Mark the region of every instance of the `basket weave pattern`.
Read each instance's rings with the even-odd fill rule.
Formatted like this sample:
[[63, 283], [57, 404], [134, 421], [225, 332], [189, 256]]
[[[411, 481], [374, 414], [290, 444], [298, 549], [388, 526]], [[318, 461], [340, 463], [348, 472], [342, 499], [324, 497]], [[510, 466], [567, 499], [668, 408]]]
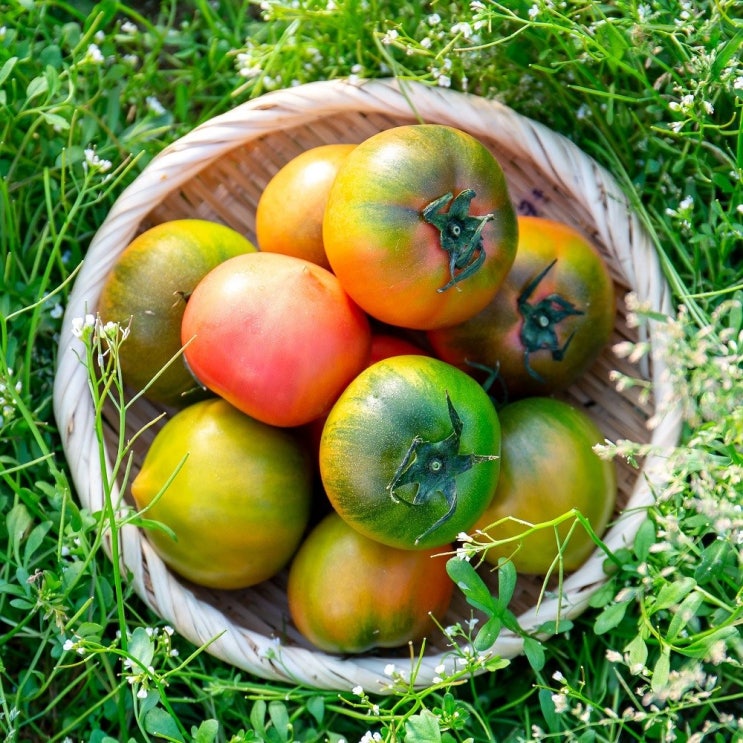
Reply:
[[[170, 219], [194, 217], [222, 222], [255, 240], [255, 208], [264, 186], [283, 164], [309, 147], [338, 142], [356, 143], [387, 127], [420, 122], [447, 124], [468, 131], [489, 147], [503, 167], [516, 210], [560, 220], [578, 229], [599, 247], [610, 268], [618, 297], [618, 318], [611, 342], [638, 340], [637, 329], [628, 327], [622, 297], [631, 290], [658, 311], [670, 311], [670, 295], [651, 243], [613, 178], [567, 139], [497, 103], [440, 89], [385, 80], [354, 83], [343, 81], [320, 82], [267, 94], [208, 121], [162, 151], [120, 196], [94, 238], [70, 296], [61, 335], [54, 395], [55, 412], [77, 494], [83, 506], [93, 511], [103, 509], [104, 498], [92, 407], [78, 339], [72, 335], [72, 319], [95, 310], [104, 280], [119, 255], [135, 235], [153, 225]], [[223, 592], [197, 588], [175, 577], [152, 549], [143, 532], [130, 524], [121, 531], [122, 562], [136, 591], [155, 612], [188, 639], [235, 666], [267, 679], [301, 683], [320, 688], [349, 690], [357, 684], [370, 691], [385, 691], [388, 680], [382, 671], [389, 662], [405, 669], [409, 650], [344, 658], [316, 651], [302, 638], [289, 620], [285, 591], [286, 573], [245, 591]], [[676, 416], [668, 416], [650, 432], [645, 424], [655, 411], [653, 401], [642, 404], [634, 390], [617, 391], [608, 376], [613, 369], [637, 376], [638, 370], [606, 349], [589, 373], [561, 397], [586, 410], [609, 440], [624, 438], [668, 447], [677, 441], [681, 424]], [[520, 578], [512, 606], [527, 630], [557, 617], [577, 616], [603, 580], [602, 553], [597, 553], [565, 580], [560, 597], [545, 596], [537, 609], [541, 580]], [[640, 471], [618, 461], [619, 515], [604, 539], [612, 549], [631, 543], [653, 493], [654, 463], [651, 457]], [[430, 684], [441, 663], [451, 672], [457, 662], [444, 636], [432, 637], [417, 671], [416, 685]], [[651, 329], [652, 360], [640, 373], [653, 380], [656, 400], [667, 395], [659, 344]], [[127, 418], [127, 434], [133, 434], [162, 411], [140, 399]], [[490, 652], [509, 658], [523, 650], [520, 638], [505, 632]], [[457, 595], [445, 623], [467, 620], [472, 611]], [[139, 440], [135, 456], [135, 472], [155, 431], [154, 426]], [[108, 420], [108, 452], [115, 452], [118, 418]]]

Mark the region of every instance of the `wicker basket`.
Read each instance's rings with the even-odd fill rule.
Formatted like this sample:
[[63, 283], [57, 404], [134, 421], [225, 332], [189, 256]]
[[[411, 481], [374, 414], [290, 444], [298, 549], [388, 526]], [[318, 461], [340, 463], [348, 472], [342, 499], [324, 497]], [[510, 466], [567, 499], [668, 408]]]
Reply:
[[[54, 398], [55, 412], [77, 494], [83, 506], [95, 512], [103, 508], [102, 478], [86, 371], [79, 359], [79, 341], [71, 334], [72, 320], [96, 307], [103, 281], [122, 250], [135, 235], [154, 224], [174, 218], [195, 217], [220, 221], [254, 238], [255, 207], [265, 184], [281, 165], [305, 149], [326, 143], [359, 142], [384, 128], [419, 122], [450, 124], [472, 133], [491, 148], [505, 170], [516, 209], [557, 219], [574, 226], [598, 244], [611, 269], [620, 302], [612, 344], [624, 339], [637, 340], [637, 330], [627, 326], [623, 298], [630, 289], [657, 310], [670, 311], [670, 298], [653, 247], [616, 183], [602, 168], [563, 137], [497, 103], [436, 88], [387, 80], [320, 82], [270, 93], [210, 120], [162, 151], [121, 195], [94, 237], [71, 294], [61, 334]], [[349, 690], [357, 684], [370, 691], [385, 693], [390, 682], [383, 669], [390, 663], [403, 670], [410, 667], [410, 649], [343, 658], [316, 651], [301, 638], [288, 617], [284, 574], [246, 591], [222, 592], [195, 587], [172, 575], [138, 528], [127, 526], [121, 534], [122, 562], [135, 589], [151, 609], [197, 646], [208, 642], [208, 652], [259, 677], [328, 689]], [[677, 442], [680, 426], [677, 416], [668, 416], [650, 432], [645, 424], [655, 410], [652, 402], [642, 404], [632, 389], [619, 393], [608, 377], [614, 368], [635, 375], [639, 372], [607, 349], [588, 374], [563, 397], [592, 415], [608, 439], [624, 438], [666, 446]], [[578, 615], [604, 579], [600, 552], [565, 580], [560, 596], [547, 595], [537, 607], [541, 581], [521, 578], [512, 604], [524, 628], [534, 628], [551, 619]], [[619, 515], [605, 540], [614, 549], [631, 542], [653, 493], [654, 463], [648, 460], [641, 471], [619, 462]], [[444, 636], [430, 638], [414, 679], [417, 686], [429, 685], [443, 663], [450, 673], [458, 662]], [[658, 339], [651, 331], [652, 354], [647, 368], [639, 371], [654, 382], [656, 399], [667, 394]], [[134, 432], [161, 411], [142, 400], [133, 409], [126, 426]], [[505, 632], [490, 652], [512, 658], [524, 650], [520, 638]], [[445, 623], [469, 619], [470, 607], [457, 595]], [[118, 419], [111, 416], [109, 449], [115, 451]], [[151, 428], [140, 443], [145, 447], [155, 432]]]

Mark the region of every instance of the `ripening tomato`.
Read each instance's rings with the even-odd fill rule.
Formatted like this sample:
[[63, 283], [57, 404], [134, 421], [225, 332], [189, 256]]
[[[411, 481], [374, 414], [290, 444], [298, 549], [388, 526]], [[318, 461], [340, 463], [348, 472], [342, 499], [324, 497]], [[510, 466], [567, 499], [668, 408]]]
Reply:
[[556, 528], [542, 528], [520, 539], [530, 524], [540, 524], [557, 519], [572, 509], [579, 510], [599, 536], [603, 533], [614, 510], [617, 492], [615, 463], [599, 458], [592, 447], [605, 439], [593, 421], [581, 410], [554, 398], [530, 397], [503, 406], [499, 411], [502, 433], [502, 456], [500, 477], [494, 498], [475, 526], [496, 540], [512, 540], [489, 548], [485, 555], [487, 561], [495, 565], [502, 556], [512, 559], [517, 572], [545, 575], [556, 560], [560, 541], [564, 570], [573, 570], [583, 563], [595, 546], [587, 531], [572, 519], [564, 521]]
[[138, 509], [147, 509], [146, 517], [164, 525], [171, 533], [155, 528], [147, 531], [148, 538], [162, 558], [175, 572], [196, 583], [214, 588], [235, 589], [250, 586], [269, 578], [287, 564], [300, 542], [308, 522], [312, 491], [312, 468], [308, 455], [293, 432], [263, 424], [243, 414], [218, 397], [186, 407], [171, 418], [157, 434], [147, 452], [141, 469], [130, 487]]
[[117, 259], [104, 284], [97, 308], [102, 320], [130, 324], [130, 333], [120, 350], [120, 361], [124, 382], [137, 392], [146, 388], [146, 397], [161, 403], [180, 406], [200, 398], [201, 390], [181, 358], [175, 358], [181, 349], [181, 323], [188, 296], [207, 272], [228, 258], [257, 250], [242, 234], [222, 224], [196, 219], [182, 219], [161, 223], [136, 236]]
[[326, 268], [330, 268], [325, 252], [322, 237], [322, 223], [329, 190], [334, 180], [340, 165], [355, 145], [351, 144], [333, 143], [312, 148], [303, 152], [286, 163], [269, 181], [262, 192], [256, 208], [256, 239], [261, 250], [291, 255], [311, 261]]
[[330, 191], [323, 224], [323, 239], [330, 266], [348, 293], [368, 314], [388, 324], [417, 329], [427, 329], [461, 322], [487, 306], [514, 260], [517, 243], [517, 224], [502, 168], [488, 149], [473, 136], [452, 127], [430, 124], [400, 126], [375, 134], [357, 146], [342, 163]]
[[330, 513], [312, 530], [298, 551], [290, 567], [287, 592], [292, 620], [301, 633], [320, 650], [336, 653], [360, 653], [378, 647], [395, 647], [421, 639], [436, 629], [434, 620], [441, 622], [449, 606], [453, 591], [453, 584], [446, 571], [447, 557], [438, 550], [399, 550], [367, 538], [348, 525], [336, 513]]
[[577, 231], [565, 224], [539, 217], [519, 217], [519, 248], [514, 264], [492, 302], [480, 313], [462, 323], [427, 333], [436, 356], [481, 378], [484, 369], [496, 373], [498, 383], [505, 389], [507, 401], [528, 395], [547, 395], [567, 388], [586, 372], [609, 341], [615, 322], [615, 300], [613, 284], [606, 264], [594, 246]]
[[492, 499], [499, 473], [500, 429], [496, 409], [480, 385], [467, 374], [437, 359], [420, 355], [406, 355], [387, 358], [365, 369], [349, 384], [328, 415], [321, 437], [319, 457], [321, 480], [331, 504], [342, 517], [360, 532], [387, 545], [405, 549], [421, 549], [443, 545], [471, 527]]
[[395, 356], [404, 355], [431, 355], [426, 351], [416, 341], [387, 332], [379, 331], [372, 334], [370, 355], [369, 360], [369, 365], [378, 361]]
[[204, 277], [191, 295], [183, 317], [182, 330], [185, 358], [192, 372], [200, 382], [247, 414], [269, 424], [281, 426], [302, 425], [326, 413], [345, 386], [368, 362], [371, 332], [368, 318], [350, 299], [331, 272], [308, 261], [280, 254], [257, 252], [226, 261]]

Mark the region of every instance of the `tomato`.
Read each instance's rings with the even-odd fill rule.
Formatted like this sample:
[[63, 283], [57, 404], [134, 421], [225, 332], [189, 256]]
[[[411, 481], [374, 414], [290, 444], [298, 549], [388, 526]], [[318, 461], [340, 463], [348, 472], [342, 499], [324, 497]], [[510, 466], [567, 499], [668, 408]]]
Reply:
[[329, 413], [320, 441], [319, 464], [322, 483], [333, 507], [352, 526], [369, 537], [398, 548], [421, 549], [443, 545], [471, 527], [492, 498], [499, 474], [500, 426], [494, 406], [480, 385], [465, 373], [437, 359], [417, 354], [387, 358], [368, 367], [349, 384]]
[[261, 250], [291, 255], [311, 261], [326, 268], [330, 267], [326, 257], [322, 237], [322, 223], [329, 190], [340, 165], [355, 145], [335, 143], [312, 148], [303, 152], [286, 163], [269, 181], [262, 192], [256, 208], [256, 238]]
[[421, 639], [436, 629], [433, 617], [440, 622], [448, 609], [453, 591], [453, 584], [446, 571], [447, 556], [436, 550], [401, 550], [383, 545], [362, 535], [343, 521], [337, 514], [331, 513], [316, 526], [302, 544], [290, 567], [287, 592], [292, 620], [301, 633], [319, 649], [335, 653], [360, 653], [378, 647], [395, 647]]
[[193, 404], [174, 415], [156, 435], [145, 457], [141, 470], [132, 483], [131, 490], [138, 509], [146, 509], [146, 518], [160, 522], [172, 532], [172, 536], [158, 528], [148, 529], [148, 538], [162, 558], [175, 572], [196, 583], [215, 588], [234, 589], [249, 586], [269, 578], [287, 564], [300, 542], [308, 522], [312, 491], [312, 467], [308, 456], [292, 432], [269, 426], [248, 417], [218, 397]]
[[565, 224], [537, 217], [519, 217], [519, 248], [514, 264], [492, 302], [476, 316], [452, 327], [430, 331], [428, 337], [437, 356], [482, 378], [481, 371], [484, 367], [498, 374], [498, 382], [507, 392], [507, 401], [528, 395], [545, 395], [565, 389], [583, 375], [596, 359], [609, 340], [615, 322], [615, 300], [612, 280], [605, 263], [594, 246], [575, 230]]
[[330, 190], [323, 225], [323, 240], [330, 265], [348, 293], [370, 315], [389, 324], [417, 329], [427, 329], [460, 322], [478, 312], [490, 301], [514, 259], [517, 243], [517, 223], [501, 166], [481, 142], [465, 132], [442, 125], [404, 125], [377, 133], [358, 145], [344, 161]]
[[386, 332], [374, 332], [372, 335], [369, 365], [378, 361], [395, 356], [404, 355], [429, 355], [422, 347], [412, 340]]
[[530, 397], [506, 405], [499, 410], [502, 433], [502, 456], [500, 477], [494, 498], [475, 526], [496, 540], [514, 540], [490, 548], [485, 555], [487, 561], [496, 565], [500, 557], [511, 558], [518, 572], [529, 574], [547, 574], [558, 553], [558, 539], [563, 545], [562, 559], [565, 570], [574, 570], [588, 557], [595, 545], [584, 528], [571, 519], [562, 522], [556, 529], [546, 527], [520, 539], [528, 527], [523, 523], [538, 524], [558, 518], [572, 509], [578, 509], [589, 521], [597, 535], [604, 531], [615, 507], [617, 490], [615, 464], [598, 457], [591, 447], [605, 440], [599, 429], [583, 411], [554, 398]]
[[331, 272], [308, 261], [280, 254], [257, 252], [229, 260], [210, 272], [196, 287], [190, 298], [183, 318], [182, 333], [186, 360], [194, 375], [207, 387], [249, 415], [272, 425], [297, 427], [327, 412], [346, 384], [367, 364], [371, 333], [367, 317], [350, 299]]
[[170, 405], [181, 405], [198, 398], [199, 387], [180, 357], [165, 368], [168, 363], [181, 349], [181, 322], [188, 297], [202, 277], [216, 265], [236, 255], [255, 251], [255, 246], [239, 233], [221, 224], [198, 219], [185, 219], [166, 222], [151, 228], [134, 239], [117, 259], [103, 286], [98, 305], [98, 312], [104, 322], [112, 321], [127, 325], [131, 322], [129, 336], [119, 352], [124, 382], [137, 391], [144, 389], [158, 373], [165, 369], [147, 389], [146, 394], [150, 399]]

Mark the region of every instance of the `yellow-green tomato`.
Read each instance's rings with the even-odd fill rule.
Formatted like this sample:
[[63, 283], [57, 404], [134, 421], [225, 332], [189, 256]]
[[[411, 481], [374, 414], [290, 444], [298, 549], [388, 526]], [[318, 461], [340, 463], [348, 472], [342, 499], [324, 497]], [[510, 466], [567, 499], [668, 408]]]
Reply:
[[287, 564], [299, 544], [308, 522], [312, 488], [312, 470], [309, 457], [293, 433], [254, 420], [220, 399], [210, 399], [192, 405], [180, 411], [158, 432], [145, 457], [141, 470], [132, 483], [131, 491], [138, 509], [147, 508], [146, 518], [163, 523], [173, 534], [156, 528], [147, 531], [148, 538], [162, 558], [174, 571], [195, 583], [215, 588], [236, 589], [253, 585], [271, 577]]
[[558, 519], [572, 509], [577, 509], [586, 517], [597, 534], [602, 535], [614, 510], [617, 492], [614, 462], [603, 460], [593, 451], [593, 446], [604, 441], [604, 437], [591, 419], [582, 411], [564, 402], [552, 398], [534, 397], [512, 403], [500, 409], [502, 444], [500, 477], [494, 498], [474, 528], [486, 531], [493, 540], [513, 540], [490, 548], [485, 555], [487, 561], [495, 565], [500, 557], [511, 558], [518, 571], [525, 574], [546, 574], [554, 563], [561, 545], [564, 570], [574, 570], [584, 562], [595, 546], [587, 531], [571, 517], [555, 527], [540, 528], [522, 539], [515, 539], [529, 529], [528, 524], [539, 524]]
[[395, 647], [423, 638], [435, 629], [434, 618], [441, 623], [451, 601], [453, 584], [446, 571], [447, 558], [442, 549], [403, 550], [383, 545], [362, 535], [332, 511], [313, 530], [302, 544], [291, 565], [288, 584], [289, 607], [294, 624], [305, 637], [319, 649], [335, 653], [361, 653], [374, 648]]

